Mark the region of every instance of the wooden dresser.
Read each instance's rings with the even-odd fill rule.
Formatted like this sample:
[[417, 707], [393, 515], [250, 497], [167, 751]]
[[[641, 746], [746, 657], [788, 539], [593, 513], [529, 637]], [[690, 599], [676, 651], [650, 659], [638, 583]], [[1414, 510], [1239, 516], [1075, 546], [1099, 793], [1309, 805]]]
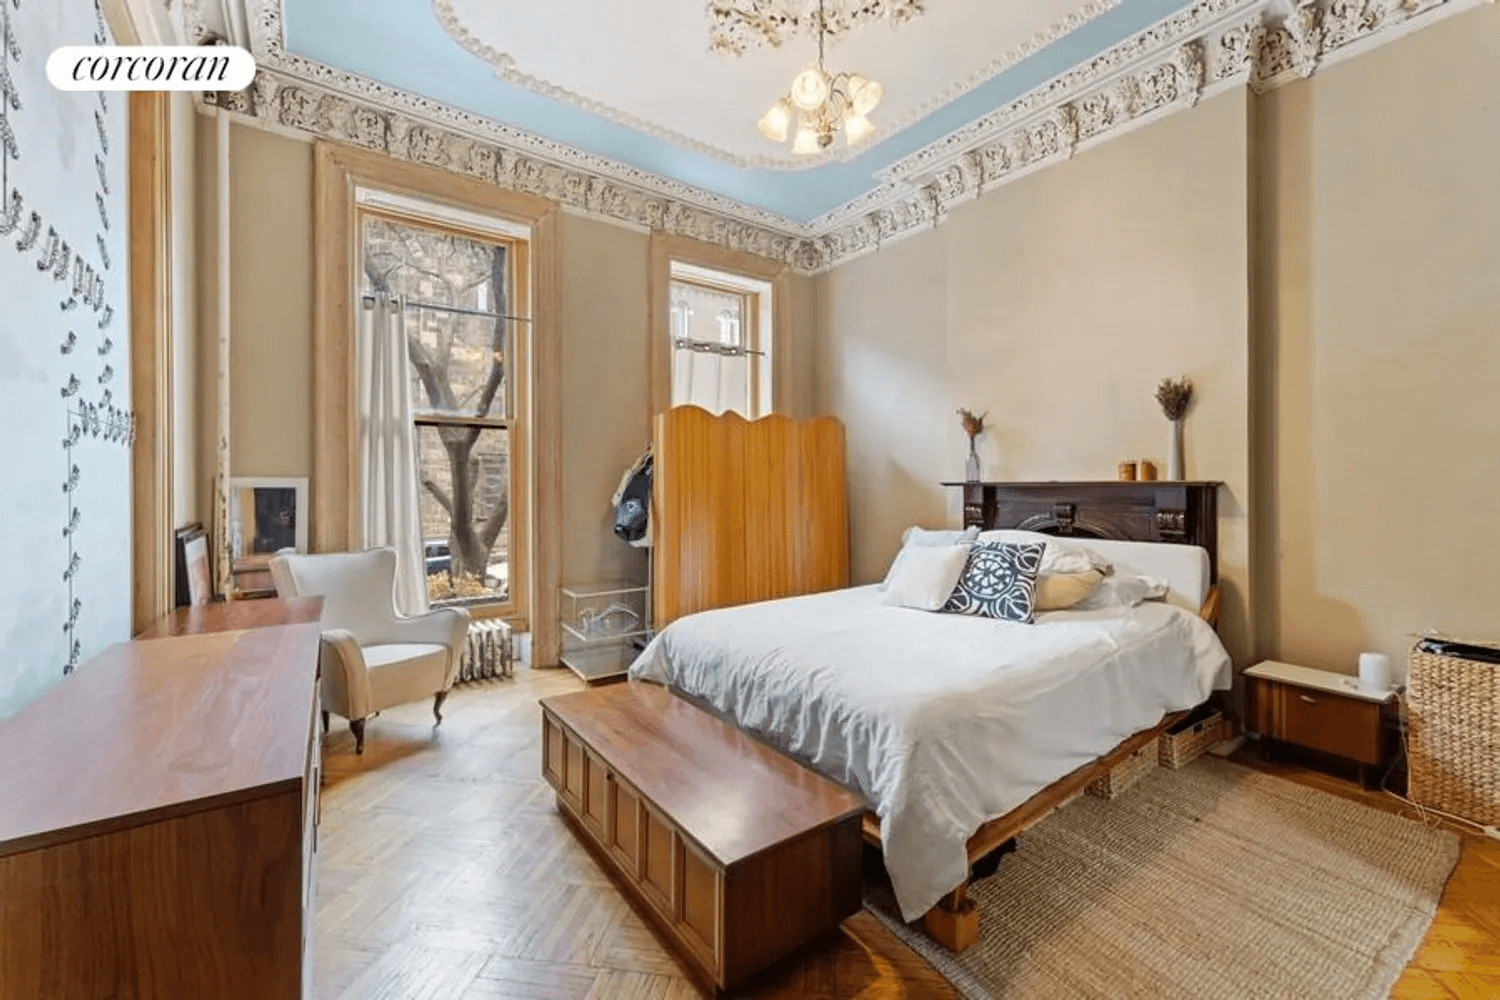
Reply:
[[611, 870], [707, 985], [723, 990], [831, 929], [860, 909], [862, 884], [860, 818], [866, 807], [863, 798], [772, 750], [737, 729], [654, 684], [631, 682], [543, 700], [543, 772], [556, 791], [558, 804], [605, 867]]
[[236, 605], [209, 606], [162, 621], [146, 634], [168, 636], [122, 643], [107, 649], [0, 726], [0, 998], [60, 1000], [285, 1000], [312, 996], [312, 937], [320, 755], [317, 737], [320, 598], [302, 602], [258, 601], [257, 615], [245, 617]]
[[1263, 736], [1262, 752], [1269, 759], [1276, 743], [1292, 744], [1359, 764], [1361, 783], [1369, 786], [1379, 777], [1391, 758], [1390, 728], [1384, 724], [1397, 696], [1390, 690], [1374, 690], [1361, 684], [1358, 678], [1275, 661], [1265, 661], [1244, 671], [1249, 685], [1252, 728]]

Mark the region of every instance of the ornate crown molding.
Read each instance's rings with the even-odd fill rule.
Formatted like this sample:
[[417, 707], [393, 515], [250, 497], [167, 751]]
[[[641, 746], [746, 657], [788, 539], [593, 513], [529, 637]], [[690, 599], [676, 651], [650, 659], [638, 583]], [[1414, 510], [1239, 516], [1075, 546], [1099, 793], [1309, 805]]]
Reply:
[[[495, 48], [470, 31], [454, 8], [454, 0], [432, 0], [433, 12], [444, 31], [465, 50], [488, 63], [500, 79], [671, 144], [740, 168], [797, 171], [812, 169], [831, 163], [848, 161], [864, 153], [868, 147], [830, 147], [827, 151], [813, 155], [767, 154], [743, 156], [693, 138], [520, 70], [513, 55]], [[1119, 4], [1122, 0], [1092, 0], [901, 116], [881, 124], [882, 134], [888, 137], [907, 128]], [[776, 46], [811, 15], [792, 12], [803, 7], [795, 0], [734, 0], [730, 3], [710, 3], [710, 18], [716, 18], [718, 8], [753, 8], [743, 13], [763, 26], [759, 29], [777, 37]], [[831, 35], [835, 24], [843, 26], [841, 34], [881, 17], [896, 7], [921, 13], [921, 5], [888, 3], [883, 0], [860, 0], [829, 16]], [[899, 22], [912, 19], [914, 12], [900, 17], [892, 11], [889, 19]]]
[[954, 206], [1237, 85], [1266, 91], [1446, 17], [1494, 0], [1201, 0], [886, 169], [877, 188], [806, 224], [506, 126], [286, 53], [281, 42], [280, 0], [249, 0], [252, 50], [262, 65], [254, 86], [243, 92], [206, 95], [217, 106], [269, 125], [354, 144], [486, 179], [501, 186], [552, 198], [572, 209], [638, 227], [663, 230], [781, 261], [806, 274], [822, 271], [940, 223]]
[[[764, 45], [777, 48], [795, 34], [800, 33], [816, 37], [819, 30], [816, 0], [710, 0], [706, 7], [710, 24], [710, 51], [738, 57], [749, 47]], [[926, 13], [923, 0], [833, 0], [825, 6], [826, 36], [835, 41], [867, 23], [884, 20], [898, 25]]]
[[1202, 0], [882, 171], [882, 185], [814, 221], [816, 256], [827, 268], [880, 248], [881, 244], [939, 225], [953, 207], [1089, 148], [1238, 85], [1262, 92], [1311, 75], [1319, 68], [1375, 47], [1436, 20], [1494, 0]]
[[678, 234], [779, 261], [808, 273], [821, 264], [811, 256], [812, 241], [779, 228], [758, 224], [659, 193], [660, 178], [650, 187], [583, 169], [558, 159], [543, 158], [435, 121], [388, 110], [335, 89], [263, 68], [247, 90], [206, 95], [220, 109], [278, 127], [367, 148], [397, 158], [472, 176], [505, 188], [549, 198], [569, 208], [642, 228]]

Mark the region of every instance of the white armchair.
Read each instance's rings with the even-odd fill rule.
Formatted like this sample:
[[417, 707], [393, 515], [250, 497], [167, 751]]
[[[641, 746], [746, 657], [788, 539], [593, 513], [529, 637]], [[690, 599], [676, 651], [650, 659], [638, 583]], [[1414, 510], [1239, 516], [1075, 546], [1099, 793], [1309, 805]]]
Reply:
[[323, 596], [321, 660], [324, 730], [328, 728], [329, 710], [347, 719], [355, 737], [357, 753], [363, 753], [366, 718], [385, 708], [433, 696], [433, 712], [440, 725], [442, 704], [459, 671], [470, 619], [466, 611], [452, 607], [409, 618], [397, 615], [394, 604], [396, 555], [394, 549], [384, 548], [360, 552], [310, 555], [288, 554], [273, 556], [269, 568], [280, 597]]

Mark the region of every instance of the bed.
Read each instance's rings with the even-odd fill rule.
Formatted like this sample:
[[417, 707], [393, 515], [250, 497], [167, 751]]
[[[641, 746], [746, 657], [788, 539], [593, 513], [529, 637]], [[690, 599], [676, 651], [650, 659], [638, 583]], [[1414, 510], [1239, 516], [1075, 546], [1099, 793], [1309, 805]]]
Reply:
[[657, 472], [652, 501], [658, 541], [653, 557], [657, 634], [629, 670], [632, 680], [659, 683], [867, 797], [865, 837], [883, 850], [901, 913], [954, 951], [978, 937], [978, 914], [964, 893], [971, 871], [993, 863], [997, 850], [1230, 681], [1229, 659], [1213, 630], [1218, 609], [1216, 483], [963, 483], [964, 524], [1016, 540], [1045, 538], [1088, 547], [1112, 563], [1118, 577], [1151, 576], [1166, 582], [1164, 598], [1135, 606], [1044, 613], [1033, 625], [891, 607], [874, 587], [849, 587], [842, 427], [832, 417], [800, 422], [778, 417], [751, 422], [680, 407], [657, 416], [654, 444]]
[[1229, 659], [1213, 630], [1197, 613], [1208, 591], [1208, 553], [1181, 546], [1117, 541], [1087, 544], [1114, 562], [1117, 574], [1147, 572], [1170, 581], [1169, 597], [1129, 607], [1043, 612], [1032, 625], [889, 606], [876, 585], [707, 611], [681, 618], [657, 635], [631, 667], [630, 677], [666, 685], [865, 796], [876, 814], [888, 872], [904, 918], [918, 919], [969, 877], [969, 841], [987, 821], [1006, 815], [1048, 787], [1174, 713], [1191, 709], [1230, 683]]

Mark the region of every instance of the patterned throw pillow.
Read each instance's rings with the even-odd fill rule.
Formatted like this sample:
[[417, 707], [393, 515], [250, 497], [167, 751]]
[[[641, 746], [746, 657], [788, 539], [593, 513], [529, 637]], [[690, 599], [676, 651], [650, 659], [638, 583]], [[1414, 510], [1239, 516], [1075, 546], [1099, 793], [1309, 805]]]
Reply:
[[965, 568], [954, 591], [943, 608], [943, 612], [966, 614], [1029, 623], [1033, 620], [1037, 577], [1046, 543], [1022, 543], [980, 542], [971, 547]]

